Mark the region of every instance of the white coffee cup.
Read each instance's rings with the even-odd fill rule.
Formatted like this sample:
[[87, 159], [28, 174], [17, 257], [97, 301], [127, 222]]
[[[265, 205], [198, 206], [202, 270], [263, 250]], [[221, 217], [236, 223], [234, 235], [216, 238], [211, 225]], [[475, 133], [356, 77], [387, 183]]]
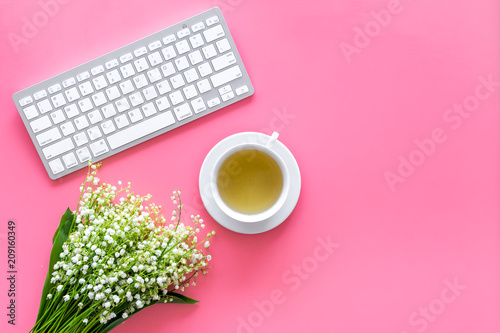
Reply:
[[[275, 131], [265, 143], [253, 142], [241, 143], [233, 146], [224, 151], [218, 158], [210, 175], [211, 193], [214, 200], [218, 207], [228, 216], [240, 222], [259, 222], [270, 218], [277, 213], [286, 201], [290, 188], [290, 178], [288, 169], [282, 158], [273, 150], [273, 146], [277, 139], [279, 134]], [[217, 179], [221, 166], [228, 157], [238, 151], [244, 150], [246, 149], [255, 149], [264, 152], [276, 161], [281, 171], [283, 179], [283, 184], [281, 192], [278, 198], [273, 205], [264, 211], [254, 214], [247, 214], [236, 211], [228, 206], [221, 197], [217, 184]]]

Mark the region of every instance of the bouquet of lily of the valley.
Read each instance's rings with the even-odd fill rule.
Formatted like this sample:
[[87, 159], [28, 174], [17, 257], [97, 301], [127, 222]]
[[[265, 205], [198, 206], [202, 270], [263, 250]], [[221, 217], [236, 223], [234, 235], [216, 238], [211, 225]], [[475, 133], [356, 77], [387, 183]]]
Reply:
[[125, 187], [118, 181], [119, 189], [109, 184], [100, 185], [96, 174], [100, 165], [89, 165], [89, 172], [81, 188], [81, 194], [76, 211], [67, 210], [63, 216], [53, 238], [53, 247], [51, 252], [49, 268], [43, 291], [37, 320], [30, 332], [90, 332], [101, 333], [108, 332], [137, 312], [156, 303], [193, 303], [198, 302], [178, 293], [190, 285], [194, 285], [198, 272], [206, 273], [211, 256], [201, 252], [210, 245], [209, 239], [215, 232], [199, 238], [200, 229], [205, 226], [199, 216], [191, 216], [194, 226], [184, 225], [181, 221], [181, 210], [180, 191], [175, 191], [171, 198], [176, 207], [169, 222], [161, 215], [161, 207], [153, 204], [145, 205], [152, 195], [140, 196], [133, 193], [129, 184]]

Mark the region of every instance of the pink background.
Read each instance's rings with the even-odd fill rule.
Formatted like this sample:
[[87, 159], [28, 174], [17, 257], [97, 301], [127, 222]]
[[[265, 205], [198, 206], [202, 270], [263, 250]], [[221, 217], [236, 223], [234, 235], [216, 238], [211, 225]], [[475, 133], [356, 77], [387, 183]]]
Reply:
[[[27, 332], [35, 321], [54, 231], [66, 207], [75, 208], [84, 170], [53, 182], [48, 178], [10, 97], [15, 92], [216, 5], [222, 9], [256, 90], [255, 96], [106, 160], [99, 176], [106, 182], [131, 181], [136, 193], [153, 193], [153, 202], [167, 206], [172, 189], [181, 189], [187, 212], [198, 212], [217, 233], [212, 243], [213, 269], [185, 294], [201, 301], [196, 305], [157, 305], [131, 318], [114, 332], [261, 332], [461, 332], [500, 332], [499, 131], [499, 84], [484, 86], [479, 77], [499, 82], [499, 23], [500, 5], [498, 0], [411, 0], [311, 1], [284, 0], [274, 1], [227, 0], [165, 1], [159, 0], [65, 1], [24, 44], [13, 46], [7, 36], [22, 35], [24, 20], [32, 21], [45, 7], [35, 0], [0, 0], [0, 105], [3, 119], [0, 123], [1, 171], [0, 332]], [[267, 131], [278, 128], [281, 141], [294, 153], [302, 172], [302, 190], [298, 205], [288, 220], [274, 230], [259, 235], [243, 235], [226, 230], [211, 219], [201, 203], [197, 188], [199, 171], [205, 155], [221, 139], [241, 131]], [[17, 246], [16, 327], [7, 325], [6, 242], [7, 222], [10, 218], [17, 222]], [[472, 111], [460, 116], [452, 108], [465, 102]], [[329, 241], [335, 244], [327, 252], [320, 244]], [[385, 177], [392, 172], [392, 187]]]

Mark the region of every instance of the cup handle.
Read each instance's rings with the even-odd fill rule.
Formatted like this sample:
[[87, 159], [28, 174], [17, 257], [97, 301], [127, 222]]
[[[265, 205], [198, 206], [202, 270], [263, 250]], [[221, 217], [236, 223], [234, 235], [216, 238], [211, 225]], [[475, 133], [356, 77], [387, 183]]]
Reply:
[[277, 140], [279, 135], [279, 133], [275, 132], [273, 132], [268, 141], [266, 145], [267, 148], [272, 149], [272, 147]]

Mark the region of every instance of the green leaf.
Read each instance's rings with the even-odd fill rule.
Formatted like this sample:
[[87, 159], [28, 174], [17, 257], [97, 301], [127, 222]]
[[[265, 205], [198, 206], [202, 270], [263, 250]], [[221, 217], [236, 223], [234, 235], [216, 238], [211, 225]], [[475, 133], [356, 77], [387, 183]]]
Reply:
[[194, 304], [200, 301], [198, 301], [183, 295], [173, 292], [169, 292], [166, 297], [161, 299], [158, 303], [173, 303], [190, 304]]
[[45, 308], [46, 298], [51, 288], [51, 284], [50, 282], [53, 272], [53, 268], [56, 263], [60, 258], [60, 254], [62, 251], [62, 246], [68, 237], [69, 235], [74, 218], [74, 215], [70, 209], [68, 208], [65, 212], [61, 218], [60, 223], [53, 238], [53, 246], [51, 251], [49, 265], [47, 274], [42, 293], [37, 320], [37, 321], [43, 316]]
[[[165, 303], [166, 304], [173, 303], [190, 304], [194, 304], [198, 302], [198, 301], [183, 295], [173, 292], [168, 292], [167, 296], [154, 303], [145, 306], [141, 309], [135, 312], [134, 315], [139, 312], [150, 306], [157, 304], [161, 304]], [[97, 332], [99, 333], [106, 333], [110, 331], [122, 323], [127, 319], [131, 317], [125, 318], [120, 317], [114, 320], [106, 326]]]
[[57, 228], [53, 236], [52, 243], [54, 244], [56, 238], [58, 234], [59, 230], [61, 226], [61, 223], [60, 223]]

